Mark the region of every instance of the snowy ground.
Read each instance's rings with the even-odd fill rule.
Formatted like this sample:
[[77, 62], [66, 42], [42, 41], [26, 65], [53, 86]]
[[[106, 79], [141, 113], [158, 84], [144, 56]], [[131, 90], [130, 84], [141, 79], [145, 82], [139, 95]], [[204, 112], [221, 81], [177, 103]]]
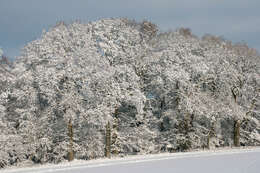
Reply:
[[27, 168], [11, 169], [1, 170], [0, 172], [5, 173], [75, 173], [97, 173], [101, 172], [110, 173], [143, 173], [147, 172], [152, 173], [199, 173], [260, 173], [260, 148], [253, 148], [251, 149], [236, 149], [226, 150], [206, 151], [194, 152], [180, 153], [164, 154], [141, 156], [130, 157], [117, 159], [103, 159], [91, 161], [75, 161], [71, 163], [65, 163], [57, 165], [51, 165], [31, 168]]

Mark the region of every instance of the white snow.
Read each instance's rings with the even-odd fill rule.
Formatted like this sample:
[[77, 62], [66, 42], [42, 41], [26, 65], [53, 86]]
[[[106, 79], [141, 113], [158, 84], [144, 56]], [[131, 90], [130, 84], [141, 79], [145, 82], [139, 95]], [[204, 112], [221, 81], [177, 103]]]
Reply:
[[179, 153], [170, 153], [153, 155], [135, 156], [123, 158], [105, 159], [86, 161], [76, 161], [69, 163], [64, 163], [57, 165], [53, 165], [41, 166], [30, 168], [6, 169], [0, 171], [3, 173], [73, 173], [99, 173], [97, 172], [114, 173], [120, 172], [125, 173], [146, 173], [144, 172], [155, 173], [161, 172], [166, 173], [208, 173], [259, 173], [260, 167], [260, 148], [252, 148], [250, 149], [238, 149], [206, 151]]

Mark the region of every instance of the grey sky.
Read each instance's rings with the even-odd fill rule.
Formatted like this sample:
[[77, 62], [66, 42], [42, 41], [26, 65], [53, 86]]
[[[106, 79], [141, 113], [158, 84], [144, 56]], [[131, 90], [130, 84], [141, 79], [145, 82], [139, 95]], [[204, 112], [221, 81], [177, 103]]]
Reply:
[[195, 35], [201, 36], [208, 33], [223, 37], [234, 42], [246, 42], [251, 47], [257, 48], [260, 53], [260, 0], [168, 0], [0, 0], [0, 45], [3, 49], [5, 54], [11, 57], [19, 55], [19, 50], [27, 43], [40, 37], [42, 30], [51, 27], [58, 21], [64, 21], [68, 23], [78, 19], [84, 22], [94, 21], [102, 18], [117, 17], [126, 17], [140, 21], [144, 19], [149, 20], [158, 25], [162, 31], [173, 29], [181, 27], [189, 27]]

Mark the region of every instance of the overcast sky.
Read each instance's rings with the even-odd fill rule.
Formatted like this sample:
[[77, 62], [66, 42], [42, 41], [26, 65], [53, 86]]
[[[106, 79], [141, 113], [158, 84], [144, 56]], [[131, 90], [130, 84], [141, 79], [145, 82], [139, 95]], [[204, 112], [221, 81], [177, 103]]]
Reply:
[[260, 53], [260, 0], [0, 0], [0, 46], [4, 51], [7, 56], [12, 57], [19, 55], [20, 49], [27, 43], [40, 37], [43, 29], [47, 30], [58, 21], [64, 21], [67, 23], [77, 20], [84, 22], [94, 21], [102, 18], [119, 17], [126, 17], [140, 21], [145, 19], [157, 24], [162, 31], [173, 30], [180, 27], [189, 27], [195, 35], [200, 36], [208, 33], [223, 37], [234, 42], [246, 42], [251, 47], [257, 48]]

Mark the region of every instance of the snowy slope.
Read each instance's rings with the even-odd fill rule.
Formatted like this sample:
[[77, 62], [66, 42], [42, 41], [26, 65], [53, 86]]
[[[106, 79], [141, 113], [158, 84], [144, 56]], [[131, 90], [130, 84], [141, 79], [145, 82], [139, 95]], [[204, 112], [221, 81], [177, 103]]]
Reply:
[[48, 166], [29, 168], [16, 169], [12, 169], [1, 171], [3, 173], [45, 173], [49, 172], [54, 173], [96, 173], [100, 172], [113, 173], [119, 172], [130, 173], [145, 173], [143, 172], [156, 173], [160, 172], [167, 173], [184, 173], [188, 172], [197, 173], [220, 173], [259, 173], [260, 167], [260, 148], [255, 148], [253, 149], [244, 149], [242, 150], [238, 149], [215, 151], [190, 152], [186, 153], [160, 154], [156, 155], [138, 156], [120, 159], [102, 160], [88, 161], [84, 162], [80, 161], [76, 161], [72, 163], [68, 163], [52, 166]]

